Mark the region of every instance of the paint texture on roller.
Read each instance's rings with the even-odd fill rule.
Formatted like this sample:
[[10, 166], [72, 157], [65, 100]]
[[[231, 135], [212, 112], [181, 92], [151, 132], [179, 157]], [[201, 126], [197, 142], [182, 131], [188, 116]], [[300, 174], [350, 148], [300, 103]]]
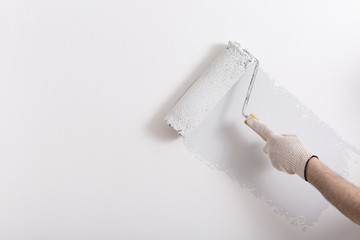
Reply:
[[183, 136], [185, 136], [195, 129], [205, 117], [209, 111], [215, 107], [223, 97], [240, 78], [247, 68], [250, 62], [249, 56], [243, 51], [238, 43], [229, 42], [229, 44], [190, 87], [176, 103], [165, 118], [165, 121]]
[[[273, 208], [274, 212], [284, 216], [292, 224], [306, 228], [318, 220], [321, 214], [329, 205], [322, 195], [312, 186], [297, 176], [290, 176], [273, 168], [268, 158], [263, 152], [264, 141], [243, 123], [244, 119], [241, 113], [241, 109], [249, 80], [253, 70], [249, 68], [243, 76], [191, 134], [184, 138], [184, 143], [191, 152], [207, 164], [227, 174], [242, 186], [251, 190], [256, 196], [261, 198]], [[250, 111], [256, 115], [271, 128], [280, 133], [297, 134], [312, 151], [327, 165], [342, 176], [348, 176], [348, 164], [354, 148], [346, 142], [328, 126], [319, 120], [319, 118], [296, 98], [283, 88], [275, 86], [273, 81], [261, 69], [258, 74], [248, 107]]]

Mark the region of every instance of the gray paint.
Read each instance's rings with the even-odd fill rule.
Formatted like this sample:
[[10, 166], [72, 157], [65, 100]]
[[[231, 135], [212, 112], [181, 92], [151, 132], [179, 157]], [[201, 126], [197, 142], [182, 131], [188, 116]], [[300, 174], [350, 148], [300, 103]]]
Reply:
[[[251, 189], [255, 195], [264, 199], [274, 210], [277, 214], [281, 214], [292, 224], [306, 228], [318, 220], [320, 215], [329, 205], [319, 192], [308, 183], [296, 176], [291, 176], [273, 169], [269, 160], [262, 150], [264, 144], [263, 140], [244, 124], [241, 109], [248, 84], [253, 70], [249, 69], [192, 134], [184, 139], [184, 143], [191, 152], [207, 164], [226, 173], [243, 187]], [[280, 133], [297, 134], [320, 159], [345, 178], [348, 174], [348, 167], [351, 151], [356, 150], [324, 123], [320, 121], [318, 117], [285, 89], [276, 86], [264, 71], [260, 69], [253, 89], [248, 108], [249, 113], [253, 113], [271, 128]]]

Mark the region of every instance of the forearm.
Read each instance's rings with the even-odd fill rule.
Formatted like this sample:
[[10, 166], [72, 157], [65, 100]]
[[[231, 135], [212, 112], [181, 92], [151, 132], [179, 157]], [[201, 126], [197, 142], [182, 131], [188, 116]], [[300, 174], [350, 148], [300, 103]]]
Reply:
[[307, 169], [307, 180], [322, 193], [323, 196], [336, 207], [336, 208], [353, 221], [358, 224], [360, 224], [360, 189], [354, 185], [348, 182], [334, 172], [316, 158], [312, 158], [309, 162]]

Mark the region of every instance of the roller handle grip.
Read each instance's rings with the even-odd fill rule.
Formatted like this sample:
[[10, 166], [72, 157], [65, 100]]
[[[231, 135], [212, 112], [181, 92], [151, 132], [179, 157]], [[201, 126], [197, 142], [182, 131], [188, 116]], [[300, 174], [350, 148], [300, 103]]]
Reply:
[[264, 136], [258, 131], [248, 124], [247, 121], [250, 117], [251, 118], [255, 119], [255, 120], [259, 121], [259, 120], [254, 114], [250, 114], [249, 118], [248, 117], [244, 122], [248, 127], [249, 127], [256, 133], [265, 141], [267, 141], [265, 137], [266, 136]]

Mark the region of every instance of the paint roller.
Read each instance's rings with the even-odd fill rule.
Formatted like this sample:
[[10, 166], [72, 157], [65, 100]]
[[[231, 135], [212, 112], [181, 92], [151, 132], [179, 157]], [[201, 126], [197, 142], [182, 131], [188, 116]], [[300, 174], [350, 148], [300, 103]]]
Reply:
[[[247, 92], [242, 109], [242, 114], [245, 119], [245, 124], [247, 119], [252, 118], [258, 120], [254, 114], [246, 114], [246, 109], [255, 80], [259, 65], [259, 61], [248, 51], [242, 48], [239, 43], [230, 41], [228, 44], [207, 68], [193, 83], [182, 96], [177, 101], [165, 118], [166, 123], [176, 130], [180, 135], [184, 137], [190, 134], [201, 122], [215, 105], [219, 102], [250, 66], [254, 66], [253, 72]], [[258, 131], [257, 134], [266, 140]]]

